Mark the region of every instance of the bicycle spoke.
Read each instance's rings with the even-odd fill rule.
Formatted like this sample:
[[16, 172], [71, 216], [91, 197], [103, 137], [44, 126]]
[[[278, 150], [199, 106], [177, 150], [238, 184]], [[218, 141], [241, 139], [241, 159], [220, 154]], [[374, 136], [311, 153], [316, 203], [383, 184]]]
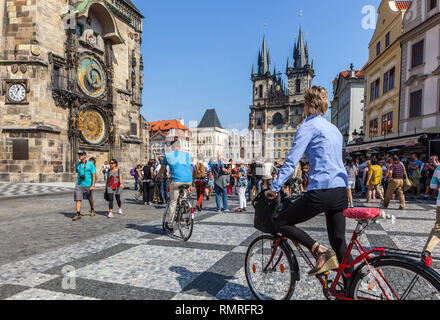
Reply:
[[401, 300], [406, 300], [406, 298], [414, 287], [416, 283], [418, 280], [419, 276], [416, 274], [414, 278], [412, 280], [408, 287], [403, 294], [401, 298]]
[[364, 269], [353, 285], [354, 291], [352, 296], [356, 299], [374, 299], [401, 300], [440, 299], [440, 293], [438, 290], [439, 283], [427, 273], [420, 269], [414, 264], [397, 260], [374, 261], [372, 266]]

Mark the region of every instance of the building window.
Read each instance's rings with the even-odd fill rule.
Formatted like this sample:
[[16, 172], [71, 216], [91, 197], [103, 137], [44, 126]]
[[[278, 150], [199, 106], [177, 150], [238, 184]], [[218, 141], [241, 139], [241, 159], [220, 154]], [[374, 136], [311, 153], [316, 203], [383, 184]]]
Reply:
[[385, 73], [384, 76], [384, 85], [383, 92], [385, 93], [394, 88], [395, 86], [395, 68], [392, 68], [392, 69]]
[[371, 83], [370, 90], [370, 101], [372, 101], [379, 97], [380, 95], [379, 88], [380, 90], [380, 79], [377, 79], [377, 80]]
[[378, 129], [378, 118], [375, 119], [370, 121], [369, 124], [369, 137], [371, 138], [377, 135]]
[[259, 88], [259, 98], [263, 98], [263, 85], [260, 85]]
[[390, 32], [388, 32], [385, 37], [385, 45], [387, 48], [390, 44]]
[[300, 79], [296, 79], [295, 83], [296, 87], [296, 93], [301, 93], [301, 81]]
[[424, 44], [424, 40], [421, 40], [421, 41], [417, 43], [412, 46], [412, 67], [414, 67], [423, 64]]
[[389, 90], [393, 89], [394, 87], [395, 89], [395, 68], [393, 67], [389, 72]]
[[375, 98], [378, 98], [380, 95], [380, 91], [379, 93], [380, 87], [380, 79], [377, 79], [375, 82]]
[[381, 51], [381, 42], [378, 42], [376, 48], [376, 54], [379, 55], [380, 55]]
[[428, 11], [430, 11], [437, 7], [437, 0], [428, 0]]
[[53, 88], [60, 88], [60, 67], [56, 66], [54, 66], [53, 71]]
[[12, 160], [29, 160], [29, 149], [28, 140], [26, 139], [15, 139], [14, 141], [13, 139], [12, 152]]
[[384, 75], [383, 91], [385, 94], [389, 89], [389, 72], [386, 72]]
[[392, 133], [393, 123], [393, 112], [391, 112], [387, 114], [382, 116], [382, 135], [384, 135]]
[[421, 115], [422, 103], [422, 90], [421, 90], [411, 93], [410, 100], [410, 118], [416, 117]]
[[130, 134], [134, 136], [137, 136], [137, 124], [135, 123], [131, 123], [130, 126]]

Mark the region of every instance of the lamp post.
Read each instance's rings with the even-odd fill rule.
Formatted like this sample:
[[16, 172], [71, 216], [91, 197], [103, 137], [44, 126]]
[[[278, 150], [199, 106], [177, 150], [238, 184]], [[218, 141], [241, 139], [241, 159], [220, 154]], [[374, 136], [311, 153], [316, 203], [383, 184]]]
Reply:
[[345, 143], [345, 146], [347, 146], [349, 137], [350, 135], [349, 136], [348, 132], [344, 132], [346, 133], [343, 135]]

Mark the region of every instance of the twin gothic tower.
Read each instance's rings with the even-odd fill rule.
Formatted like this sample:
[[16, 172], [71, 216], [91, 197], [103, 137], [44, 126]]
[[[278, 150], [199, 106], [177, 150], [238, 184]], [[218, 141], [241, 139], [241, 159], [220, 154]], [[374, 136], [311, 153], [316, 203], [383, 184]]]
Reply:
[[[313, 61], [310, 63], [308, 44], [304, 40], [302, 29], [300, 26], [298, 39], [294, 46], [293, 59], [293, 65], [290, 64], [290, 59], [287, 57], [286, 74], [288, 81], [287, 88], [282, 78], [281, 73], [277, 73], [276, 68], [271, 73], [271, 66], [270, 51], [267, 46], [265, 35], [258, 57], [258, 68], [256, 72], [253, 64], [251, 78], [253, 84], [253, 102], [250, 107], [249, 130], [261, 130], [263, 135], [263, 141], [270, 144], [271, 148], [263, 147], [263, 156], [276, 159], [282, 161], [285, 157], [286, 150], [290, 147], [289, 141], [292, 141], [298, 127], [305, 118], [304, 111], [304, 94], [306, 90], [312, 86], [312, 81], [315, 75], [314, 70]], [[279, 139], [279, 141], [267, 142], [269, 133]], [[267, 150], [273, 148], [272, 154], [268, 154]]]
[[[290, 59], [287, 58], [286, 74], [288, 79], [287, 89], [281, 77], [281, 73], [277, 73], [276, 68], [271, 73], [271, 66], [270, 51], [267, 47], [266, 38], [263, 39], [262, 48], [259, 53], [258, 60], [258, 68], [256, 73], [253, 65], [251, 78], [253, 83], [253, 103], [251, 107], [250, 124], [250, 129], [262, 129], [272, 125], [277, 126], [284, 124], [292, 124], [297, 123], [295, 116], [302, 115], [303, 111], [303, 95], [305, 91], [312, 86], [312, 81], [314, 77], [314, 71], [313, 60], [310, 64], [308, 44], [304, 40], [302, 28], [300, 28], [298, 39], [294, 46], [293, 59], [293, 66], [290, 65]], [[281, 118], [274, 119], [270, 116], [280, 112], [282, 117], [282, 122]]]

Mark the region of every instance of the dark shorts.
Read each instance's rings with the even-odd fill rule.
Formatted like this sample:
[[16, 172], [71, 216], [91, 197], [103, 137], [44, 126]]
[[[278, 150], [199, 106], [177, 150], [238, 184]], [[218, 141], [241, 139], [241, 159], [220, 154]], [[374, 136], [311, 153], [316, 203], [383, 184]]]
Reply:
[[85, 200], [89, 200], [89, 201], [93, 200], [93, 191], [89, 191], [91, 187], [79, 186], [81, 185], [76, 185], [75, 187], [74, 196], [74, 200], [75, 202]]

